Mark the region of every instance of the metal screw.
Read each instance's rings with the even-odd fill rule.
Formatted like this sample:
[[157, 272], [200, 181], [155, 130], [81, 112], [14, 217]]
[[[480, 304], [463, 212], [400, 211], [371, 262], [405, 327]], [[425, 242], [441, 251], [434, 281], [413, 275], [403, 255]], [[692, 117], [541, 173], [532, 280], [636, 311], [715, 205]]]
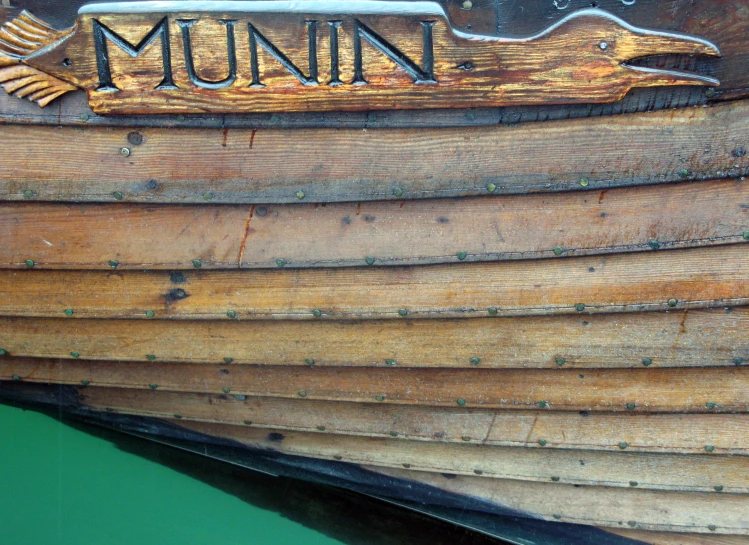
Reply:
[[66, 309], [64, 312], [65, 315], [68, 316], [72, 316], [74, 315], [74, 311], [71, 309]]
[[78, 352], [74, 352], [74, 351], [70, 353], [71, 357], [75, 358], [79, 358], [80, 354]]
[[315, 311], [314, 309], [312, 313], [314, 317], [318, 318], [322, 316], [322, 312], [321, 311], [316, 309]]
[[35, 262], [32, 260], [26, 260], [25, 263], [28, 268], [32, 268], [35, 266]]
[[673, 298], [671, 299], [669, 299], [667, 303], [669, 307], [673, 308], [677, 306], [678, 304], [678, 300]]
[[154, 390], [158, 388], [158, 385], [154, 384], [149, 384], [149, 388], [153, 389]]
[[462, 398], [461, 398], [457, 400], [457, 405], [462, 406], [464, 406], [466, 404], [466, 400]]
[[283, 268], [288, 263], [283, 259], [279, 259], [281, 258], [277, 259], [276, 263], [279, 268]]
[[128, 157], [131, 155], [131, 151], [129, 148], [125, 147], [124, 147], [122, 148], [121, 148], [120, 152], [124, 157]]
[[575, 306], [575, 309], [579, 312], [581, 312], [585, 310], [585, 305], [581, 303], [577, 303]]
[[489, 307], [488, 311], [489, 315], [494, 316], [496, 316], [498, 313], [498, 309], [495, 307]]
[[714, 452], [715, 448], [713, 445], [709, 445], [705, 446], [705, 451], [709, 453], [710, 453]]
[[487, 185], [487, 189], [490, 193], [494, 193], [495, 192], [497, 188], [496, 184], [492, 183], [490, 183]]
[[226, 312], [227, 317], [232, 319], [235, 318], [236, 318], [236, 312], [232, 310], [230, 310]]
[[303, 191], [299, 191], [295, 194], [298, 200], [303, 200], [305, 197], [306, 196], [304, 192]]
[[116, 269], [118, 267], [119, 263], [118, 261], [114, 260], [110, 260], [108, 264], [112, 269]]
[[556, 362], [557, 366], [561, 367], [566, 363], [566, 359], [560, 356], [556, 358]]
[[198, 269], [202, 267], [202, 262], [200, 259], [196, 259], [192, 261], [193, 266]]
[[716, 409], [718, 405], [714, 402], [710, 401], [705, 404], [707, 409]]
[[29, 199], [33, 198], [34, 196], [34, 192], [31, 190], [25, 190], [23, 193], [24, 198]]
[[480, 358], [476, 357], [473, 357], [469, 360], [472, 365], [479, 365], [481, 362]]
[[224, 357], [223, 360], [225, 363], [230, 364], [234, 361], [232, 357]]
[[653, 360], [650, 358], [645, 358], [642, 360], [642, 364], [646, 367], [649, 367], [651, 364], [652, 366]]
[[547, 441], [543, 439], [540, 439], [538, 442], [539, 445], [543, 447], [547, 445]]
[[536, 405], [540, 408], [547, 408], [549, 405], [547, 401], [538, 401]]
[[222, 391], [227, 394], [231, 392], [230, 388], [226, 387], [224, 387], [223, 386]]
[[111, 195], [117, 200], [122, 200], [124, 197], [123, 193], [119, 192], [115, 192]]
[[589, 185], [589, 180], [586, 178], [581, 178], [580, 183], [581, 186], [584, 187], [588, 187]]
[[310, 358], [305, 359], [305, 361], [306, 364], [311, 366], [315, 364], [315, 360]]
[[397, 363], [397, 361], [393, 359], [388, 359], [385, 361], [386, 365], [391, 366], [395, 366]]
[[308, 396], [306, 395], [308, 395], [306, 391], [299, 391], [298, 394], [298, 396], [303, 398]]
[[203, 195], [204, 200], [208, 201], [212, 200], [214, 196], [213, 193], [208, 192]]
[[636, 404], [632, 402], [626, 404], [626, 408], [631, 411], [635, 410], [636, 406]]
[[145, 313], [146, 317], [151, 318], [153, 318], [155, 315], [154, 311], [150, 310], [147, 310]]
[[154, 361], [156, 360], [156, 356], [151, 354], [147, 355], [146, 354], [146, 358], [150, 361]]
[[463, 260], [465, 260], [467, 256], [466, 252], [465, 252], [462, 251], [457, 254], [458, 259], [462, 261]]
[[554, 254], [558, 256], [561, 256], [564, 252], [565, 251], [562, 247], [558, 246], [553, 249]]
[[623, 450], [628, 448], [628, 446], [629, 446], [627, 442], [620, 442], [618, 446], [619, 446], [619, 448]]
[[375, 261], [375, 258], [370, 256], [367, 256], [365, 260], [368, 265], [373, 265]]
[[401, 197], [403, 194], [403, 190], [399, 188], [396, 188], [393, 192], [393, 194], [397, 197]]

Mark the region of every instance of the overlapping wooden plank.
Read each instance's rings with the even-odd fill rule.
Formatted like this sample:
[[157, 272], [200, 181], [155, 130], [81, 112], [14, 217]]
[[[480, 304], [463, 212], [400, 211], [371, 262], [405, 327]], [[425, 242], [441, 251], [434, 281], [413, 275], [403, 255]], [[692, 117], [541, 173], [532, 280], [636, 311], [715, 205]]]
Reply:
[[170, 419], [173, 423], [210, 436], [236, 441], [252, 448], [280, 452], [285, 454], [371, 465], [454, 474], [473, 475], [479, 472], [485, 477], [542, 482], [697, 492], [749, 493], [749, 465], [744, 458], [725, 456], [695, 456], [629, 453], [607, 453], [577, 450], [560, 451], [457, 444], [428, 443], [314, 433], [292, 432]]
[[330, 319], [471, 317], [641, 311], [743, 305], [749, 302], [749, 285], [746, 273], [749, 261], [746, 243], [723, 247], [557, 260], [540, 260], [389, 268], [167, 272], [157, 271], [70, 271], [0, 270], [0, 315], [36, 317], [194, 319]]
[[619, 529], [605, 528], [605, 530], [634, 540], [652, 545], [745, 545], [749, 544], [749, 536], [689, 534], [685, 533], [661, 532], [654, 532], [638, 530], [623, 530]]
[[434, 473], [370, 466], [364, 466], [378, 473], [434, 486], [446, 491], [482, 499], [503, 507], [516, 510], [526, 515], [548, 520], [626, 529], [630, 528], [660, 531], [749, 535], [749, 521], [746, 516], [749, 499], [743, 495], [670, 492], [632, 489], [628, 490], [604, 487], [578, 487], [553, 483], [538, 483], [464, 476], [449, 478]]
[[161, 389], [180, 392], [213, 393], [338, 401], [350, 401], [373, 404], [398, 404], [451, 407], [460, 406], [513, 409], [541, 408], [553, 411], [558, 410], [653, 412], [749, 412], [749, 368], [587, 370], [584, 374], [574, 370], [538, 370], [315, 368], [161, 363], [157, 361], [143, 363], [96, 361], [5, 358], [0, 361], [0, 379], [69, 384], [92, 384], [100, 386]]
[[356, 322], [272, 321], [245, 322], [108, 320], [53, 318], [0, 318], [0, 349], [14, 356], [68, 358], [75, 352], [79, 358], [142, 362], [146, 352], [163, 361], [190, 363], [219, 363], [223, 361], [244, 364], [387, 367], [540, 368], [581, 368], [704, 367], [742, 365], [749, 361], [749, 349], [745, 341], [749, 310], [742, 307], [655, 313], [601, 314], [586, 316], [486, 318], [470, 320], [444, 319], [436, 323], [430, 320], [380, 320]]
[[0, 198], [87, 201], [200, 202], [251, 203], [352, 201], [478, 195], [540, 191], [578, 190], [744, 175], [749, 171], [746, 137], [749, 127], [749, 104], [739, 102], [715, 107], [619, 116], [602, 123], [599, 119], [560, 121], [510, 126], [463, 129], [343, 129], [257, 130], [143, 129], [4, 126], [0, 154]]
[[166, 418], [178, 415], [181, 419], [213, 423], [240, 424], [254, 427], [319, 432], [322, 426], [324, 433], [437, 442], [478, 443], [487, 445], [544, 449], [568, 449], [696, 454], [711, 452], [715, 454], [749, 455], [749, 414], [735, 414], [591, 413], [548, 411], [498, 410], [464, 407], [427, 407], [381, 404], [374, 410], [370, 404], [292, 399], [166, 392], [162, 390], [146, 390], [100, 387], [91, 385], [79, 390], [81, 403], [93, 410]]
[[711, 182], [614, 189], [596, 194], [579, 192], [548, 195], [504, 196], [494, 199], [437, 200], [316, 205], [185, 206], [121, 204], [109, 205], [15, 203], [0, 204], [0, 232], [5, 232], [5, 243], [0, 248], [0, 267], [26, 267], [25, 260], [33, 259], [35, 267], [69, 269], [192, 269], [197, 258], [202, 268], [275, 268], [281, 258], [291, 267], [394, 265], [555, 257], [554, 248], [564, 248], [563, 256], [572, 256], [718, 245], [745, 241], [749, 236], [749, 181], [728, 180]]

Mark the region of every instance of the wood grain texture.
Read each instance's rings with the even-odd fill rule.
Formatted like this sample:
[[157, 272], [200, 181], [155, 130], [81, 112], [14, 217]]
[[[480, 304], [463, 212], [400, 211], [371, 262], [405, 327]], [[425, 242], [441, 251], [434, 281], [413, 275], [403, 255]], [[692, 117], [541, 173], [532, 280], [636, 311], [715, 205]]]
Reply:
[[[663, 183], [683, 180], [742, 176], [749, 172], [749, 140], [749, 103], [739, 102], [715, 107], [618, 116], [603, 124], [599, 119], [560, 121], [510, 126], [457, 129], [300, 129], [295, 131], [228, 129], [146, 129], [4, 126], [0, 151], [0, 200], [112, 201], [171, 202], [271, 203], [280, 202], [326, 202], [488, 195], [492, 183], [496, 194], [538, 191], [584, 190], [580, 179], [588, 180], [587, 190], [599, 190], [618, 186]], [[133, 137], [140, 145], [131, 145], [127, 136], [137, 131]], [[120, 154], [123, 146], [131, 152], [127, 158]]]
[[718, 485], [723, 493], [749, 494], [749, 465], [744, 458], [727, 456], [694, 456], [630, 453], [609, 453], [575, 450], [526, 449], [475, 445], [430, 443], [367, 438], [316, 433], [292, 432], [189, 421], [172, 418], [171, 423], [214, 437], [236, 441], [251, 448], [299, 456], [421, 471], [467, 475], [475, 475], [478, 470], [484, 477], [541, 482], [692, 492], [715, 492]]
[[447, 491], [486, 500], [497, 505], [546, 520], [620, 528], [630, 528], [660, 531], [749, 535], [749, 523], [745, 515], [749, 500], [745, 495], [670, 492], [631, 489], [627, 490], [603, 487], [578, 487], [553, 483], [540, 483], [462, 476], [449, 479], [433, 473], [371, 466], [364, 466], [378, 473], [434, 486]]
[[627, 412], [566, 412], [542, 410], [496, 410], [466, 407], [426, 407], [381, 403], [375, 409], [369, 404], [244, 396], [179, 393], [156, 390], [109, 388], [90, 385], [79, 390], [81, 403], [93, 410], [166, 418], [178, 414], [185, 420], [318, 433], [321, 425], [327, 434], [373, 437], [443, 443], [465, 443], [464, 437], [471, 438], [468, 443], [534, 449], [568, 449], [622, 452], [621, 443], [627, 443], [627, 452], [705, 454], [707, 445], [713, 447], [713, 454], [749, 455], [749, 415], [720, 413], [702, 414], [678, 414]]
[[14, 358], [2, 358], [0, 362], [0, 379], [80, 385], [85, 383], [104, 386], [202, 393], [231, 393], [236, 395], [361, 402], [374, 405], [397, 404], [449, 407], [462, 406], [511, 409], [527, 409], [536, 407], [552, 411], [677, 412], [705, 413], [749, 411], [749, 368], [606, 370], [587, 370], [584, 374], [574, 370], [558, 370], [552, 373], [545, 370], [413, 369], [310, 368], [257, 366], [176, 364], [151, 361], [145, 363]]
[[0, 270], [0, 315], [30, 317], [118, 318], [193, 319], [315, 319], [422, 318], [570, 314], [697, 308], [743, 305], [749, 302], [749, 287], [745, 272], [749, 262], [746, 243], [724, 247], [567, 259], [359, 269], [321, 269], [170, 272]]
[[749, 325], [749, 310], [743, 308], [581, 316], [489, 318], [469, 320], [445, 319], [435, 322], [424, 320], [397, 320], [352, 322], [270, 321], [245, 322], [108, 320], [53, 318], [0, 318], [0, 349], [14, 356], [68, 358], [75, 352], [79, 358], [142, 362], [145, 352], [163, 361], [186, 363], [219, 363], [229, 361], [238, 364], [304, 365], [354, 367], [531, 368], [545, 369], [709, 367], [742, 365], [749, 361], [749, 349], [746, 345], [746, 330]]
[[653, 532], [638, 530], [623, 530], [619, 529], [605, 528], [605, 530], [618, 535], [652, 545], [745, 545], [749, 544], [749, 536], [723, 535], [710, 535], [679, 533], [665, 532]]
[[0, 248], [0, 267], [26, 268], [25, 260], [33, 259], [37, 268], [82, 269], [193, 269], [198, 258], [202, 269], [245, 268], [276, 268], [280, 258], [290, 267], [404, 265], [555, 257], [554, 247], [563, 249], [562, 257], [717, 245], [741, 242], [749, 235], [749, 181], [726, 180], [710, 182], [614, 189], [597, 194], [586, 192], [449, 200], [268, 206], [184, 205], [0, 203], [0, 232], [5, 233], [5, 242]]

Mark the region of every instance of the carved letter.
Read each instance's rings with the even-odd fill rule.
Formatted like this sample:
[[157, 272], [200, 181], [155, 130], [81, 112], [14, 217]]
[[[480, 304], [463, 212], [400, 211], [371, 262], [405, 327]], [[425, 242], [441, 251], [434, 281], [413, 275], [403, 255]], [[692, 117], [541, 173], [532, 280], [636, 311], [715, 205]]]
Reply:
[[359, 85], [368, 84], [363, 74], [362, 46], [361, 42], [362, 36], [368, 42], [414, 78], [414, 83], [421, 84], [437, 83], [434, 73], [434, 58], [432, 29], [435, 23], [434, 21], [422, 21], [423, 33], [423, 70], [407, 56], [371, 29], [358, 20], [355, 20], [354, 37], [355, 74], [352, 84]]
[[208, 81], [198, 76], [195, 67], [190, 35], [190, 29], [197, 21], [193, 20], [177, 20], [177, 24], [181, 27], [186, 63], [187, 73], [192, 83], [199, 87], [207, 89], [219, 89], [229, 87], [236, 81], [237, 73], [237, 64], [235, 38], [234, 28], [237, 20], [219, 20], [219, 23], [226, 26], [229, 73], [227, 77], [219, 81]]
[[328, 25], [330, 26], [330, 70], [331, 76], [328, 85], [333, 86], [339, 86], [344, 84], [339, 77], [339, 51], [338, 30], [342, 24], [342, 21], [338, 20], [339, 21], [328, 21]]
[[317, 27], [318, 21], [306, 21], [308, 36], [308, 54], [310, 75], [306, 76], [292, 61], [250, 23], [248, 24], [252, 81], [250, 87], [265, 87], [260, 80], [257, 45], [259, 44], [288, 71], [304, 85], [318, 85], [317, 34]]
[[93, 31], [99, 81], [99, 85], [96, 90], [102, 92], [116, 92], [121, 90], [113, 84], [109, 59], [107, 39], [134, 58], [138, 57], [157, 37], [161, 37], [164, 78], [155, 89], [178, 89], [173, 80], [172, 73], [168, 20], [165, 16], [136, 46], [125, 39], [97, 20], [93, 19]]

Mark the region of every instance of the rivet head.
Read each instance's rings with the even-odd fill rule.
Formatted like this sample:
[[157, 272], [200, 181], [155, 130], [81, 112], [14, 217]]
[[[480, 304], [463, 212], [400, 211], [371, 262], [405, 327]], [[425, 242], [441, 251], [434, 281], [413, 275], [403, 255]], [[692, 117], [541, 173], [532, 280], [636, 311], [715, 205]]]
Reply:
[[0, 349], [0, 356], [5, 356], [7, 353], [8, 352], [4, 349]]
[[407, 469], [411, 468], [411, 464], [407, 463], [403, 463], [402, 466]]
[[619, 448], [623, 450], [628, 448], [629, 446], [630, 445], [626, 442], [621, 442], [618, 444]]
[[685, 178], [689, 176], [690, 174], [689, 170], [685, 169], [682, 169], [678, 171], [678, 176], [682, 178]]
[[158, 385], [156, 384], [149, 384], [149, 388], [154, 390], [158, 388]]
[[224, 357], [223, 360], [226, 364], [230, 364], [234, 361], [232, 357]]
[[561, 520], [562, 518], [562, 516], [558, 514], [553, 514], [552, 517], [556, 520]]
[[74, 315], [74, 311], [71, 309], [66, 309], [64, 312], [65, 315], [68, 316], [72, 316]]
[[233, 310], [228, 310], [226, 313], [227, 317], [232, 319], [236, 318], [236, 312]]
[[207, 192], [208, 193], [204, 193], [203, 198], [204, 200], [208, 201], [212, 200], [214, 196], [213, 193]]
[[297, 191], [295, 195], [298, 200], [303, 200], [305, 197], [306, 196], [304, 192], [302, 191]]
[[397, 363], [397, 361], [393, 359], [386, 359], [385, 362], [387, 366], [395, 366]]
[[90, 383], [90, 381], [86, 380], [81, 380], [81, 384], [84, 386], [88, 386]]
[[589, 180], [586, 178], [581, 178], [580, 181], [580, 185], [583, 187], [588, 187], [589, 185]]
[[650, 358], [645, 358], [642, 360], [642, 364], [646, 367], [649, 367], [651, 364], [652, 366], [653, 360]]
[[119, 262], [115, 260], [111, 260], [108, 262], [109, 266], [113, 269], [115, 269], [119, 266]]
[[716, 409], [718, 405], [714, 402], [710, 401], [705, 404], [705, 405], [707, 409]]
[[314, 311], [313, 309], [312, 315], [317, 318], [318, 318], [322, 316], [322, 312], [319, 310], [315, 309]]
[[740, 366], [747, 362], [746, 361], [745, 359], [740, 357], [737, 357], [733, 359], [733, 362], [735, 366]]
[[553, 249], [554, 254], [558, 256], [560, 256], [564, 253], [565, 249], [559, 246], [558, 246]]
[[371, 256], [367, 256], [365, 260], [365, 261], [367, 264], [368, 265], [373, 265], [375, 261], [375, 258]]
[[325, 431], [325, 426], [317, 426], [316, 430], [317, 429], [319, 431]]
[[182, 415], [176, 414], [173, 415], [175, 419], [181, 419], [183, 418]]
[[648, 244], [651, 249], [656, 250], [660, 248], [661, 246], [660, 242], [654, 239], [650, 239], [652, 240], [649, 240]]
[[462, 398], [461, 398], [456, 401], [457, 405], [462, 406], [466, 405], [466, 400]]
[[496, 192], [497, 188], [496, 184], [492, 183], [489, 183], [486, 188], [487, 188], [488, 192], [492, 193]]
[[543, 439], [540, 439], [538, 442], [539, 445], [543, 447], [547, 445], [547, 441]]
[[635, 527], [637, 526], [637, 522], [635, 521], [628, 521], [627, 524], [631, 527]]
[[489, 315], [492, 316], [496, 316], [498, 313], [498, 309], [495, 307], [489, 307], [488, 310]]
[[474, 472], [474, 474], [479, 475], [483, 475], [483, 471], [478, 469], [475, 469]]
[[71, 357], [75, 358], [79, 358], [80, 354], [78, 352], [72, 351], [74, 352], [70, 352]]
[[28, 199], [32, 199], [34, 196], [34, 192], [31, 190], [24, 190], [23, 193], [24, 198]]
[[381, 395], [379, 395], [375, 397], [375, 400], [381, 402], [385, 400], [385, 396]]
[[566, 360], [565, 358], [560, 356], [561, 357], [556, 357], [556, 362], [557, 366], [561, 367], [566, 364]]
[[713, 445], [709, 445], [705, 446], [705, 451], [709, 453], [710, 453], [714, 452], [715, 448]]
[[338, 461], [340, 461], [344, 458], [342, 456], [338, 455], [334, 455], [333, 458]]
[[18, 375], [13, 375], [12, 378], [13, 381], [20, 381], [21, 379], [22, 378]]
[[397, 188], [393, 191], [393, 195], [397, 197], [399, 197], [403, 196], [403, 190], [399, 188]]
[[743, 239], [749, 241], [749, 231], [745, 231], [744, 233], [743, 231]]
[[552, 476], [551, 479], [551, 481], [555, 482], [559, 482], [560, 481], [560, 477], [556, 476]]
[[673, 298], [671, 299], [669, 299], [667, 303], [669, 307], [673, 308], [677, 306], [678, 304], [678, 300]]
[[626, 408], [631, 411], [636, 409], [636, 404], [632, 402], [626, 404]]
[[124, 147], [120, 149], [120, 153], [125, 157], [129, 157], [131, 155], [131, 151], [130, 148]]
[[468, 10], [472, 9], [473, 5], [473, 2], [470, 0], [465, 0], [462, 4], [462, 9], [467, 10]]
[[236, 400], [241, 402], [246, 400], [248, 398], [244, 395], [238, 395], [240, 394], [232, 396], [236, 399], [234, 400]]
[[476, 357], [473, 357], [469, 360], [472, 365], [479, 365], [481, 362], [480, 358]]
[[119, 192], [115, 192], [111, 195], [117, 200], [123, 200], [124, 197], [123, 193]]
[[717, 530], [717, 526], [715, 525], [708, 525], [708, 529], [713, 532]]
[[150, 310], [147, 310], [145, 313], [146, 317], [151, 318], [153, 318], [155, 315], [154, 311]]
[[308, 395], [306, 391], [299, 391], [298, 394], [299, 397], [307, 397], [307, 395]]
[[540, 408], [547, 408], [549, 405], [547, 401], [539, 401], [535, 404]]
[[581, 312], [585, 310], [585, 305], [581, 303], [577, 303], [575, 306], [576, 311]]
[[398, 435], [398, 432], [392, 431], [390, 432], [390, 436], [395, 437], [399, 436]]
[[276, 263], [279, 268], [284, 268], [287, 263], [284, 259], [280, 259], [280, 258], [276, 260]]
[[227, 387], [223, 387], [222, 389], [222, 393], [223, 392], [227, 394], [230, 393], [231, 389]]
[[408, 314], [408, 310], [404, 309], [400, 309], [398, 312], [398, 314], [402, 317], [406, 317]]
[[460, 261], [465, 260], [467, 256], [467, 253], [462, 251], [460, 252], [458, 252], [457, 256]]
[[467, 442], [471, 441], [471, 437], [469, 436], [462, 436], [461, 439], [462, 441]]
[[716, 492], [722, 492], [724, 489], [725, 488], [721, 485], [715, 485], [714, 488]]
[[152, 354], [149, 354], [145, 357], [150, 361], [154, 361], [156, 360], [156, 356]]
[[306, 364], [311, 366], [315, 364], [315, 360], [310, 358], [305, 359], [305, 361]]
[[249, 420], [244, 420], [243, 422], [244, 424], [250, 426], [248, 425], [252, 425], [253, 422]]
[[639, 483], [636, 481], [630, 481], [629, 484], [631, 487], [635, 487], [639, 486]]
[[26, 260], [25, 263], [28, 268], [32, 268], [35, 266], [35, 262], [32, 260]]
[[196, 259], [192, 261], [193, 266], [196, 268], [201, 268], [202, 266], [202, 262], [200, 259]]

